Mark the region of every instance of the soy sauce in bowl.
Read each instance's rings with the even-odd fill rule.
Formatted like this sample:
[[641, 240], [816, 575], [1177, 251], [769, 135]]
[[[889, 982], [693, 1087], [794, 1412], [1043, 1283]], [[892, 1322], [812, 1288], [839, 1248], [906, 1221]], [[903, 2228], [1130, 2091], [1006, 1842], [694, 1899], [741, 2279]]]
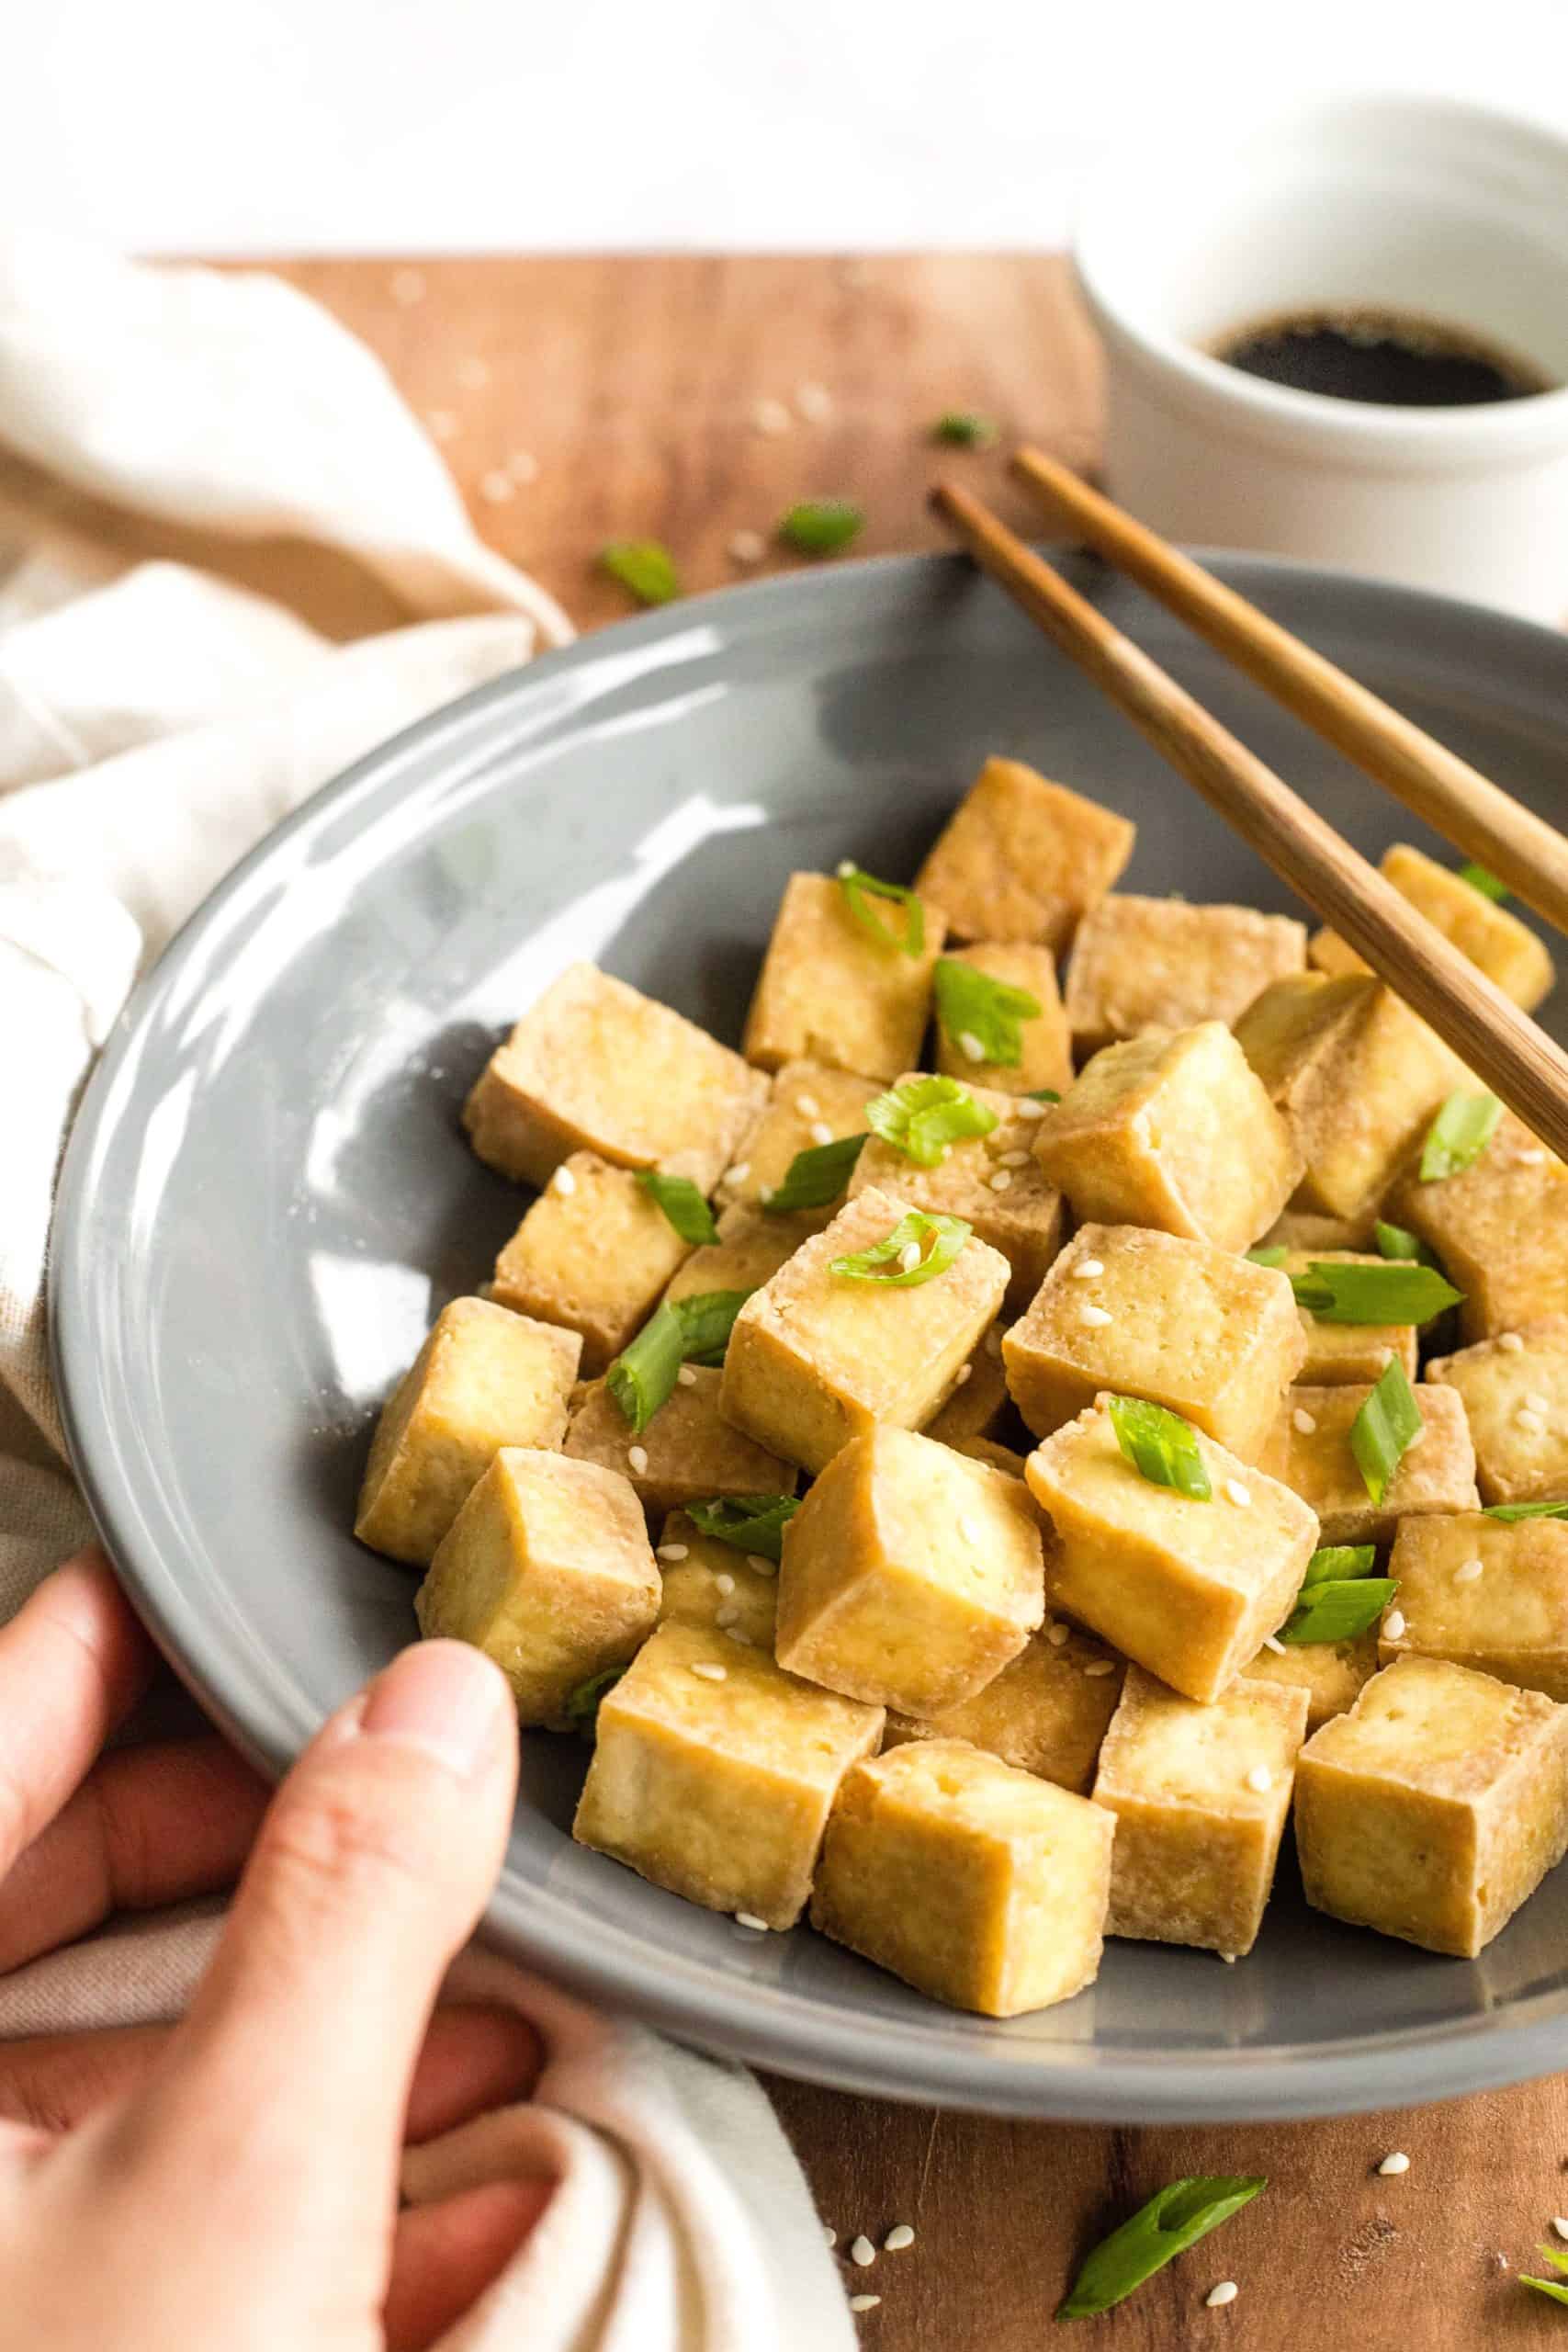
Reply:
[[1210, 344], [1212, 356], [1247, 374], [1288, 388], [1336, 399], [1408, 408], [1472, 406], [1517, 400], [1554, 389], [1553, 379], [1529, 361], [1471, 332], [1415, 313], [1371, 308], [1325, 308], [1285, 312], [1245, 324]]

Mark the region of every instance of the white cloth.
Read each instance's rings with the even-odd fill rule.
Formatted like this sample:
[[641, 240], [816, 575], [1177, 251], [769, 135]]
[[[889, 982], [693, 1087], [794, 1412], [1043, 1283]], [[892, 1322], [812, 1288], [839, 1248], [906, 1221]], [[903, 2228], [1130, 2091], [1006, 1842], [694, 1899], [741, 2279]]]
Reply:
[[[311, 789], [401, 725], [571, 632], [555, 602], [477, 538], [443, 464], [376, 359], [315, 304], [267, 276], [133, 265], [49, 239], [0, 242], [0, 448], [25, 461], [9, 548], [0, 510], [0, 1620], [91, 1531], [66, 1466], [44, 1349], [43, 1276], [51, 1190], [61, 1148], [96, 1049], [130, 988], [192, 908], [250, 844]], [[558, 2184], [544, 2223], [444, 2347], [458, 2352], [847, 2352], [852, 2324], [803, 2180], [761, 2091], [747, 2074], [597, 2016], [491, 1956], [473, 1952], [453, 1972], [452, 1995], [517, 2005], [539, 2026], [549, 2056], [537, 2096], [411, 2154], [406, 2191], [425, 2201], [481, 2178], [547, 2170]], [[0, 1980], [0, 2036], [177, 2015], [211, 1948], [212, 1918], [186, 1914], [123, 1928]], [[300, 546], [366, 577], [366, 606], [383, 620], [389, 591], [409, 623], [338, 645], [283, 604], [223, 573], [224, 546], [255, 548]], [[102, 523], [129, 515], [181, 551], [203, 533], [212, 570], [166, 559], [127, 562]]]

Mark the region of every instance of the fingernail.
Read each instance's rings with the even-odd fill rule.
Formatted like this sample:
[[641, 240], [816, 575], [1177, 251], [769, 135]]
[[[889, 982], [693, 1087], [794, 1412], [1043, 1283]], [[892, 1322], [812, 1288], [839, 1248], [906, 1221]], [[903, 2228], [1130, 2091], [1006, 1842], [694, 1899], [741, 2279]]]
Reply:
[[469, 1777], [491, 1751], [497, 1717], [506, 1693], [502, 1676], [482, 1652], [464, 1643], [446, 1640], [417, 1644], [400, 1655], [369, 1688], [359, 1736], [392, 1739], [427, 1753], [458, 1777]]

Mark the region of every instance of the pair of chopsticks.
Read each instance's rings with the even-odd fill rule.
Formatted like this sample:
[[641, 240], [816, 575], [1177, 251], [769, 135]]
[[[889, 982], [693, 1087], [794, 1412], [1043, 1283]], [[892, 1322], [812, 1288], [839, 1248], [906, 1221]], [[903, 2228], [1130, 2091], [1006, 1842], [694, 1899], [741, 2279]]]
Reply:
[[[1554, 1153], [1568, 1159], [1568, 1057], [1279, 776], [965, 489], [944, 481], [933, 489], [931, 505], [1049, 639], [1084, 670], [1261, 857], [1390, 984]], [[1055, 460], [1028, 447], [1016, 453], [1011, 468], [1059, 524], [1143, 586], [1450, 842], [1488, 869], [1557, 928], [1568, 930], [1568, 840], [1438, 742]]]

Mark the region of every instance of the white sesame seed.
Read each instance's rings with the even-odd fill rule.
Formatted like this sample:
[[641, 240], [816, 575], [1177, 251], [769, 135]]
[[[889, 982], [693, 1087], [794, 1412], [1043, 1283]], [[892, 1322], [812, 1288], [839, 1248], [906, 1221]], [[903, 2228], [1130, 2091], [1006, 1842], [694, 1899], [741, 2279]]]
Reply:
[[1523, 1399], [1523, 1403], [1526, 1408], [1539, 1414], [1544, 1415], [1550, 1412], [1551, 1400], [1536, 1391], [1526, 1395]]
[[527, 486], [537, 481], [540, 469], [538, 460], [533, 453], [519, 449], [510, 453], [505, 462], [507, 471], [519, 486]]
[[875, 2258], [875, 2249], [869, 2238], [863, 2233], [856, 2236], [849, 2248], [850, 2259], [856, 2265], [863, 2267], [871, 2266]]
[[1060, 1648], [1067, 1643], [1070, 1637], [1070, 1628], [1066, 1624], [1058, 1622], [1050, 1625], [1046, 1631], [1045, 1639], [1054, 1647]]
[[1516, 1353], [1523, 1351], [1525, 1343], [1520, 1332], [1509, 1330], [1499, 1334], [1496, 1342], [1497, 1347], [1503, 1351]]
[[728, 551], [732, 560], [740, 565], [749, 567], [760, 563], [766, 554], [767, 545], [762, 534], [751, 529], [739, 529], [732, 534], [728, 543]]
[[747, 1555], [747, 1565], [756, 1573], [771, 1577], [778, 1574], [778, 1564], [767, 1556], [760, 1555]]
[[646, 1448], [633, 1443], [627, 1450], [627, 1462], [634, 1474], [639, 1476], [645, 1475], [649, 1467], [649, 1457]]
[[1035, 1122], [1043, 1117], [1047, 1107], [1045, 1103], [1024, 1097], [1014, 1105], [1014, 1116]]
[[1079, 1261], [1071, 1268], [1071, 1278], [1082, 1281], [1095, 1278], [1104, 1274], [1103, 1261], [1089, 1256]]
[[854, 862], [847, 858], [840, 861], [835, 870], [840, 878], [845, 877], [854, 873], [855, 869]]
[[1081, 1325], [1089, 1328], [1102, 1328], [1110, 1325], [1112, 1320], [1111, 1313], [1093, 1304], [1086, 1306], [1080, 1310], [1078, 1319]]
[[912, 1272], [919, 1265], [922, 1253], [921, 1245], [919, 1240], [912, 1239], [900, 1250], [897, 1261], [900, 1271], [905, 1273]]
[[1540, 1434], [1546, 1426], [1540, 1413], [1527, 1406], [1519, 1408], [1515, 1417], [1517, 1425], [1528, 1434]]
[[715, 1578], [716, 1589], [722, 1595], [728, 1596], [736, 1590], [735, 1577], [728, 1572], [719, 1572]]
[[1558, 2216], [1552, 2218], [1551, 2226], [1553, 2231], [1561, 2239], [1568, 2240], [1568, 2218]]
[[1235, 2300], [1239, 2291], [1236, 2282], [1226, 2278], [1215, 2284], [1209, 2291], [1204, 2300], [1206, 2308], [1219, 2308], [1227, 2305]]
[[1381, 2177], [1393, 2177], [1404, 2174], [1409, 2169], [1410, 2160], [1407, 2154], [1400, 2150], [1385, 2155], [1375, 2167]]
[[689, 1546], [677, 1541], [660, 1544], [657, 1549], [657, 1556], [663, 1561], [675, 1562], [683, 1560], [689, 1556]]
[[915, 2231], [909, 2224], [898, 2224], [890, 2229], [884, 2241], [884, 2251], [896, 2252], [905, 2250], [915, 2242]]
[[727, 1680], [728, 1669], [716, 1662], [699, 1660], [691, 1665], [690, 1671], [694, 1676], [709, 1681], [719, 1682]]
[[978, 1064], [986, 1059], [985, 1046], [979, 1037], [970, 1031], [959, 1032], [957, 1042], [961, 1051], [969, 1061]]
[[1246, 1776], [1246, 1785], [1249, 1791], [1260, 1794], [1268, 1792], [1273, 1784], [1272, 1775], [1265, 1766], [1258, 1765], [1252, 1768]]
[[1013, 1175], [1011, 1170], [1006, 1166], [998, 1166], [987, 1180], [989, 1188], [995, 1193], [1001, 1193], [1010, 1189], [1013, 1182]]
[[1264, 1638], [1263, 1646], [1274, 1654], [1284, 1655], [1287, 1645], [1275, 1635], [1271, 1634]]
[[795, 395], [795, 407], [804, 421], [815, 424], [824, 424], [833, 413], [833, 396], [827, 387], [818, 382], [807, 382], [798, 387]]
[[515, 498], [516, 485], [511, 474], [502, 469], [492, 469], [483, 475], [479, 485], [480, 497], [490, 503], [504, 503]]
[[[754, 1914], [743, 1911], [734, 1914], [735, 1925], [754, 1932], [768, 1933], [768, 1923]], [[712, 1670], [722, 1676], [726, 1669], [719, 1668]]]
[[1292, 1416], [1292, 1427], [1298, 1432], [1304, 1435], [1311, 1435], [1316, 1431], [1318, 1424], [1314, 1416], [1303, 1408], [1295, 1408]]
[[1542, 1164], [1547, 1157], [1544, 1149], [1533, 1148], [1520, 1151], [1517, 1156], [1518, 1164], [1532, 1166]]
[[816, 1119], [820, 1114], [820, 1106], [817, 1098], [807, 1092], [801, 1092], [795, 1099], [795, 1108], [798, 1115], [807, 1120]]
[[1015, 1169], [1029, 1166], [1032, 1155], [1027, 1150], [1020, 1148], [1006, 1150], [998, 1155], [998, 1163], [999, 1167]]
[[681, 1365], [677, 1372], [677, 1380], [680, 1386], [690, 1387], [695, 1385], [696, 1378], [695, 1369], [689, 1365]]
[[749, 1648], [754, 1645], [751, 1637], [738, 1625], [726, 1625], [722, 1629], [727, 1638], [737, 1645]]
[[1114, 1672], [1114, 1661], [1111, 1659], [1099, 1659], [1088, 1663], [1082, 1669], [1085, 1679], [1094, 1679], [1100, 1678]]
[[995, 1325], [986, 1332], [984, 1345], [987, 1353], [994, 1358], [1000, 1358], [1002, 1351], [1002, 1337], [998, 1329]]
[[879, 2307], [882, 2298], [877, 2295], [870, 2293], [862, 2293], [849, 2298], [848, 2307], [852, 2313], [861, 2313]]
[[826, 2245], [830, 2248], [837, 2245], [837, 2232], [829, 2226], [824, 2225], [824, 2237]]
[[750, 419], [754, 431], [772, 437], [783, 435], [791, 430], [792, 419], [789, 410], [783, 401], [775, 398], [762, 398], [753, 404]]
[[827, 1145], [834, 1139], [833, 1129], [828, 1122], [819, 1119], [813, 1122], [808, 1130], [812, 1143], [818, 1146]]
[[725, 1182], [738, 1185], [743, 1184], [749, 1180], [751, 1173], [750, 1163], [742, 1161], [734, 1164], [728, 1170]]
[[457, 437], [460, 429], [459, 421], [449, 410], [438, 409], [427, 413], [425, 422], [432, 437], [441, 443], [449, 443]]
[[577, 1188], [577, 1180], [573, 1171], [563, 1163], [554, 1172], [552, 1180], [554, 1189], [563, 1197], [568, 1197], [574, 1193]]
[[1403, 1612], [1396, 1609], [1390, 1611], [1384, 1618], [1382, 1630], [1384, 1637], [1391, 1641], [1396, 1641], [1403, 1637], [1406, 1630], [1406, 1621]]
[[1221, 1952], [1217, 1955], [1224, 1964], [1230, 1966], [1235, 1966], [1238, 1955], [1231, 1952]]
[[1224, 1483], [1224, 1491], [1228, 1500], [1236, 1508], [1249, 1508], [1251, 1501], [1250, 1490], [1239, 1480], [1231, 1477]]
[[972, 1378], [974, 1367], [972, 1363], [967, 1363], [960, 1367], [955, 1378], [955, 1387], [962, 1387]]
[[423, 272], [411, 266], [398, 269], [392, 275], [389, 282], [389, 288], [394, 301], [400, 307], [412, 307], [423, 300], [426, 290], [426, 283]]
[[1456, 1583], [1467, 1584], [1478, 1580], [1483, 1573], [1483, 1564], [1480, 1558], [1472, 1558], [1462, 1565], [1456, 1570], [1454, 1579]]
[[719, 1608], [716, 1612], [714, 1622], [720, 1630], [725, 1630], [736, 1623], [739, 1614], [738, 1607], [733, 1604], [728, 1604]]

